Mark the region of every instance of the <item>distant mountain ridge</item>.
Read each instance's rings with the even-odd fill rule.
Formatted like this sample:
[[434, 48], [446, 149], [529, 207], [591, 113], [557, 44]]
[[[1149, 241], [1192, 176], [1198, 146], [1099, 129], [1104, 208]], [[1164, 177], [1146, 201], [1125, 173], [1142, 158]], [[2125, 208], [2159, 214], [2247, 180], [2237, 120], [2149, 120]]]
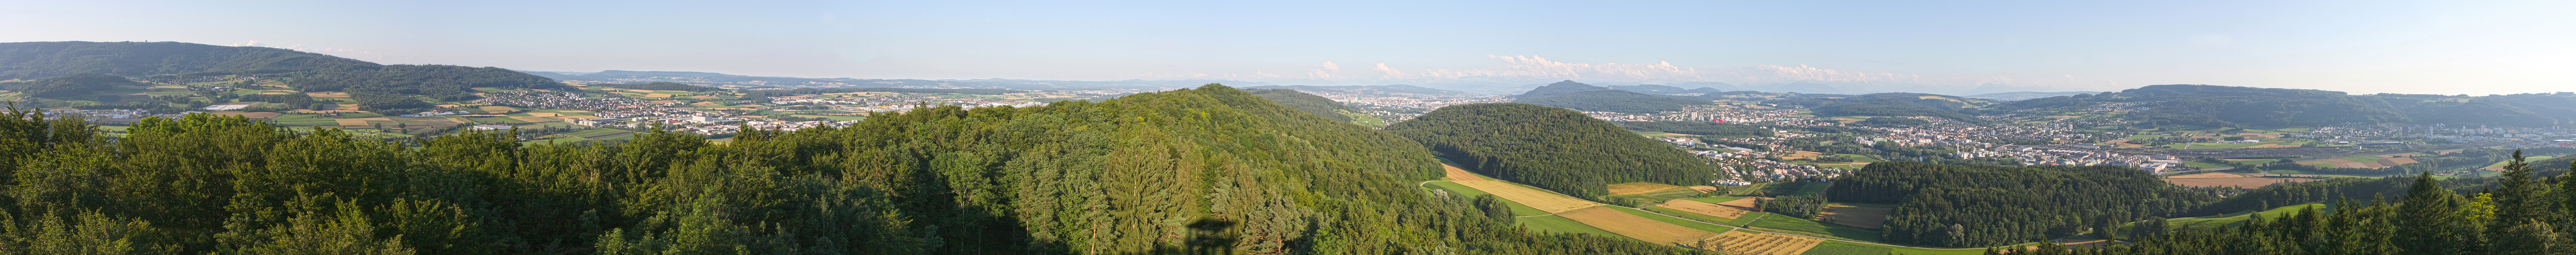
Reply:
[[980, 88], [1026, 90], [1147, 89], [1166, 89], [1187, 88], [1214, 83], [1246, 85], [1264, 85], [1268, 83], [1224, 80], [1144, 80], [1086, 81], [995, 79], [951, 80], [834, 78], [807, 78], [740, 75], [706, 72], [670, 71], [640, 71], [610, 70], [590, 73], [517, 70], [530, 74], [563, 80], [608, 83], [635, 83], [668, 82], [713, 85], [729, 85], [755, 87], [833, 88], [866, 88], [877, 87], [900, 88]]
[[1481, 95], [1475, 93], [1447, 90], [1400, 84], [1393, 85], [1357, 86], [1321, 86], [1299, 85], [1277, 85], [1244, 87], [1244, 89], [1289, 89], [1310, 92], [1317, 92], [1340, 93], [1419, 98], [1456, 97], [1476, 97]]
[[363, 99], [376, 94], [418, 95], [446, 101], [476, 100], [472, 87], [558, 89], [569, 87], [549, 78], [497, 68], [444, 65], [385, 65], [328, 55], [265, 47], [238, 47], [172, 42], [72, 42], [26, 42], [0, 43], [0, 79], [36, 79], [89, 73], [136, 77], [163, 75], [194, 76], [259, 75], [263, 77], [290, 77], [288, 85], [300, 91], [311, 92], [345, 91]]
[[2129, 113], [2130, 118], [2150, 125], [2173, 124], [2204, 126], [2240, 126], [2263, 127], [2320, 126], [2343, 124], [2412, 124], [2493, 125], [2539, 127], [2576, 123], [2576, 94], [2562, 92], [2469, 97], [2465, 96], [2393, 94], [2353, 95], [2336, 91], [2180, 84], [2148, 86], [2116, 92], [2108, 92], [2080, 97], [2062, 96], [2022, 100], [2001, 105], [2006, 109], [2047, 109], [2083, 107], [2107, 103], [2141, 103], [2139, 108]]
[[2012, 101], [2061, 96], [2071, 96], [2079, 94], [2097, 94], [2103, 92], [2093, 91], [2044, 92], [2025, 92], [2004, 92], [1970, 95], [1961, 97]]
[[1567, 80], [1539, 87], [1518, 96], [1511, 102], [1556, 107], [1585, 111], [1597, 111], [1639, 114], [1648, 114], [1667, 111], [1678, 111], [1689, 105], [1709, 104], [1707, 101], [1646, 94], [1623, 90], [1616, 90]]

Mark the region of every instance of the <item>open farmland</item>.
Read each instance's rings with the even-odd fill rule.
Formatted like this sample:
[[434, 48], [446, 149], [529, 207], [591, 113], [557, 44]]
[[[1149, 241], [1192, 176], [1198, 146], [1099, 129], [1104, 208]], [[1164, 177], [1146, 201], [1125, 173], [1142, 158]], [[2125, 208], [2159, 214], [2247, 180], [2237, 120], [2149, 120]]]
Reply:
[[[1752, 208], [1730, 206], [1687, 200], [1680, 200], [1676, 199], [1656, 206], [1704, 215], [1730, 219], [1738, 218], [1749, 212]], [[1749, 199], [1739, 199], [1742, 200], [1751, 200]]]
[[1851, 205], [1836, 205], [1828, 207], [1819, 217], [1824, 222], [1859, 228], [1872, 229], [1883, 229], [1888, 215], [1892, 214], [1892, 208], [1849, 206]]
[[2341, 168], [2360, 168], [2377, 169], [2418, 162], [2411, 158], [2403, 157], [2400, 155], [2383, 155], [2379, 156], [2363, 156], [2342, 158], [2303, 162], [2301, 163], [2312, 165], [2323, 165]]
[[1637, 216], [1607, 207], [1592, 207], [1583, 209], [1564, 212], [1557, 215], [1603, 230], [1631, 238], [1658, 244], [1683, 244], [1710, 237], [1713, 233]]
[[1794, 255], [1801, 254], [1823, 242], [1823, 239], [1786, 235], [1763, 233], [1759, 234], [1747, 232], [1728, 232], [1712, 237], [1692, 242], [1689, 246], [1714, 248], [1728, 254], [1745, 255]]
[[1636, 182], [1632, 183], [1624, 183], [1607, 185], [1607, 191], [1612, 195], [1626, 195], [1650, 193], [1673, 189], [1682, 187], [1679, 186], [1655, 183], [1641, 182]]
[[1542, 190], [1500, 181], [1457, 181], [1456, 183], [1490, 193], [1499, 197], [1550, 213], [1559, 213], [1600, 205], [1596, 203]]
[[2223, 186], [2245, 188], [2255, 188], [2288, 182], [2303, 182], [2324, 180], [2324, 178], [2304, 175], [2269, 175], [2226, 173], [2205, 173], [2164, 177], [2165, 181], [2173, 184], [2194, 187], [2214, 187]]
[[1440, 165], [1445, 169], [1445, 175], [1449, 180], [1458, 181], [1492, 181], [1457, 167], [1445, 163]]

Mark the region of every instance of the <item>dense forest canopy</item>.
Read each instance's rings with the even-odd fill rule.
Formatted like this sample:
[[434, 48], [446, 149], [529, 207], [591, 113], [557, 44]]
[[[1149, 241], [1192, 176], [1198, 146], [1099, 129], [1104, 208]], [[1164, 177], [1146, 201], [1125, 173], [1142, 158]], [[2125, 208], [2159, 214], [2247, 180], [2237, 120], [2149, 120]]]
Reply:
[[128, 128], [129, 136], [110, 140], [75, 119], [57, 120], [13, 110], [0, 116], [0, 188], [0, 253], [21, 253], [582, 254], [815, 253], [819, 254], [1240, 253], [1397, 254], [1401, 253], [1568, 254], [1697, 253], [1684, 249], [1603, 236], [1534, 234], [1513, 226], [1505, 205], [1416, 188], [1414, 184], [1440, 175], [1433, 153], [1400, 136], [1312, 116], [1224, 86], [1141, 94], [1103, 102], [1068, 101], [1040, 107], [932, 108], [873, 117], [852, 127], [747, 132], [722, 145], [688, 134], [655, 132], [618, 144], [519, 144], [507, 133], [469, 132], [416, 141], [417, 145], [362, 139], [331, 129], [292, 131], [237, 117], [149, 118]]
[[1606, 185], [1631, 182], [1651, 182], [1682, 185], [1703, 185], [1718, 178], [1716, 169], [1701, 158], [1654, 139], [1643, 137], [1606, 122], [1567, 109], [1514, 103], [1488, 103], [1444, 107], [1411, 120], [1390, 125], [1386, 130], [1418, 142], [1461, 167], [1486, 175], [1585, 198], [1607, 195]]
[[1317, 115], [1324, 118], [1347, 122], [1352, 120], [1350, 116], [1342, 114], [1346, 112], [1358, 112], [1358, 109], [1323, 97], [1304, 93], [1291, 89], [1246, 89], [1242, 91], [1270, 100], [1279, 105], [1286, 106]]
[[1886, 223], [1883, 240], [1950, 247], [1979, 247], [2025, 243], [2075, 234], [2096, 223], [2119, 222], [2178, 213], [2217, 199], [2213, 194], [2188, 190], [2165, 182], [2151, 174], [2131, 168], [2111, 166], [2063, 167], [2053, 166], [2029, 167], [1945, 165], [1917, 162], [1877, 162], [1840, 179], [1825, 193], [1833, 202], [1890, 203], [1898, 204]]
[[276, 74], [322, 70], [378, 66], [364, 61], [285, 49], [258, 47], [233, 47], [173, 42], [14, 42], [0, 44], [0, 79], [34, 79], [88, 73], [112, 74], [138, 77], [155, 75], [207, 73], [232, 74]]
[[[2371, 178], [2367, 180], [2338, 179], [2329, 184], [2279, 190], [2295, 194], [2297, 190], [2340, 196], [2320, 207], [2304, 207], [2287, 215], [2266, 217], [2259, 214], [2248, 215], [2248, 219], [2232, 225], [2201, 229], [2173, 229], [2151, 219], [2122, 229], [2123, 239], [2136, 241], [2136, 245], [2113, 246], [2087, 253], [2097, 254], [2576, 254], [2576, 230], [2565, 226], [2576, 221], [2576, 181], [2562, 174], [2546, 179], [2533, 165], [2514, 159], [2499, 178], [2480, 178], [2485, 184], [2475, 187], [2464, 187], [2454, 180], [2438, 180], [2433, 176]], [[2357, 192], [2373, 195], [2367, 202], [2349, 198]]]

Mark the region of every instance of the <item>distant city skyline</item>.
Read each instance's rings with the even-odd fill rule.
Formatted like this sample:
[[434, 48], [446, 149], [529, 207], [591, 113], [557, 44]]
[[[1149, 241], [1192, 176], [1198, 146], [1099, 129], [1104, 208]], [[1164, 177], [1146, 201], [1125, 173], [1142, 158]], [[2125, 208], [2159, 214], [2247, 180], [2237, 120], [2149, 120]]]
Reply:
[[343, 2], [339, 1], [141, 2], [39, 1], [8, 4], [16, 14], [0, 17], [0, 41], [167, 41], [293, 49], [390, 64], [444, 64], [546, 71], [687, 71], [811, 78], [1113, 80], [1223, 79], [1297, 85], [1469, 84], [1500, 88], [1564, 80], [1603, 84], [1711, 82], [1751, 85], [1805, 81], [1829, 84], [1854, 92], [1965, 92], [1983, 85], [2021, 91], [2106, 91], [2163, 83], [2332, 90], [2356, 93], [2468, 94], [2472, 95], [2576, 91], [2576, 46], [2576, 1], [2288, 2], [2168, 1], [2145, 3], [1990, 2], [1376, 2], [1135, 2], [549, 1]]

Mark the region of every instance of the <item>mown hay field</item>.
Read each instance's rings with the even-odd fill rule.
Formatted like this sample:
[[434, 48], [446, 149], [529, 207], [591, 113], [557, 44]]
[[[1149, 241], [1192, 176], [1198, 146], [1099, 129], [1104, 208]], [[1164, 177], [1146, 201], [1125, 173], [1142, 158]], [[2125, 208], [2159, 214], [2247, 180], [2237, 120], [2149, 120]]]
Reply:
[[1534, 208], [1551, 213], [1560, 213], [1588, 207], [1596, 206], [1600, 204], [1538, 189], [1522, 186], [1500, 181], [1457, 181], [1456, 183], [1483, 191]]
[[1492, 181], [1467, 171], [1449, 164], [1441, 164], [1443, 169], [1444, 167], [1445, 175], [1449, 180], [1458, 181]]
[[1745, 214], [1750, 212], [1750, 208], [1728, 206], [1688, 200], [1671, 200], [1656, 206], [1704, 215], [1723, 218], [1732, 219], [1738, 218]]
[[1691, 247], [1701, 247], [1735, 255], [1799, 255], [1822, 243], [1823, 239], [1786, 235], [1763, 233], [1759, 234], [1746, 232], [1728, 232], [1716, 236], [1690, 243]]
[[1638, 216], [1607, 207], [1592, 207], [1557, 214], [1557, 215], [1606, 231], [1631, 238], [1658, 244], [1683, 244], [1711, 237], [1714, 233], [1690, 228]]
[[1611, 184], [1606, 187], [1610, 195], [1625, 195], [1651, 193], [1680, 187], [1681, 186], [1644, 182]]

